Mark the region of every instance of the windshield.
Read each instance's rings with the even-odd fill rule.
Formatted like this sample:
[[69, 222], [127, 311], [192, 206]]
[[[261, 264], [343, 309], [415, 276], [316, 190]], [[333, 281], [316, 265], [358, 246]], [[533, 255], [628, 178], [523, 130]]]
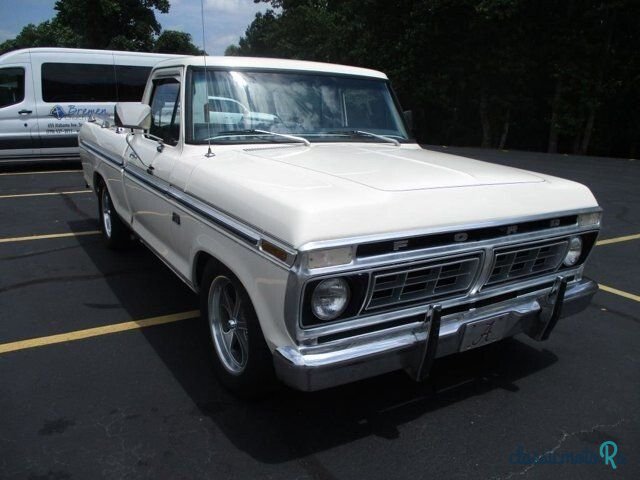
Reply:
[[206, 82], [204, 69], [192, 69], [190, 90], [192, 107], [188, 116], [188, 142], [199, 144], [208, 143], [245, 143], [288, 142], [292, 140], [278, 134], [294, 135], [313, 142], [330, 141], [350, 141], [385, 142], [380, 136], [388, 137], [402, 142], [409, 139], [388, 84], [384, 80], [312, 73], [207, 70]]

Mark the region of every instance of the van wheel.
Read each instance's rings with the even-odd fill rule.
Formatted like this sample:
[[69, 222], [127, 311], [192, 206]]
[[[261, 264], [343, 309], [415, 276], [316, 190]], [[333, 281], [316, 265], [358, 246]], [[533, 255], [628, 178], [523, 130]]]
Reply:
[[201, 314], [208, 327], [214, 358], [214, 366], [217, 377], [224, 386], [235, 394], [247, 398], [257, 397], [272, 390], [276, 383], [272, 356], [265, 341], [254, 309], [247, 293], [235, 276], [226, 270], [222, 270], [211, 260], [206, 266], [201, 284]]
[[122, 249], [130, 246], [132, 242], [131, 233], [129, 229], [116, 212], [114, 207], [108, 189], [102, 182], [99, 189], [99, 216], [102, 234], [104, 240], [108, 248], [113, 249]]

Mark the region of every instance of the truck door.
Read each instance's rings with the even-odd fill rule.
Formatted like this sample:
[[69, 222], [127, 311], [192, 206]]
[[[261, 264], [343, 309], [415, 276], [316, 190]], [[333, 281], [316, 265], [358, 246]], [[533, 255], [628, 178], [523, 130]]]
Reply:
[[0, 69], [0, 159], [14, 157], [29, 157], [37, 156], [40, 152], [37, 144], [38, 140], [38, 134], [37, 115], [35, 105], [34, 85], [32, 79], [31, 65], [27, 63], [17, 63], [15, 64], [4, 64]]
[[125, 152], [125, 189], [132, 212], [132, 227], [161, 256], [173, 263], [175, 255], [171, 243], [172, 221], [171, 208], [165, 193], [169, 186], [172, 171], [181, 154], [180, 131], [180, 99], [181, 89], [179, 73], [170, 75], [166, 73], [154, 78], [150, 104], [152, 113], [152, 123], [148, 134], [137, 134], [130, 138], [131, 147]]

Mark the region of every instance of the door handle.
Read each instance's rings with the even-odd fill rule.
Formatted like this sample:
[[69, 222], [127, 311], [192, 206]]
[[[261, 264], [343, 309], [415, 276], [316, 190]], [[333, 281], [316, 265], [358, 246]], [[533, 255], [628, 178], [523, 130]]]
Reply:
[[32, 112], [32, 110], [28, 110], [24, 109], [18, 112], [18, 114], [22, 115], [31, 114]]

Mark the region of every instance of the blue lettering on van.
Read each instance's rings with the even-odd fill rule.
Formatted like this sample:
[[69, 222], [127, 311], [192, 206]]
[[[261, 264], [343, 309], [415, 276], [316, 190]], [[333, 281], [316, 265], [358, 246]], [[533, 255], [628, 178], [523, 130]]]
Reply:
[[107, 115], [107, 109], [103, 107], [89, 108], [81, 107], [77, 107], [74, 105], [69, 105], [66, 112], [63, 107], [59, 105], [55, 105], [51, 110], [49, 116], [52, 116], [59, 120], [65, 117], [72, 118], [84, 118], [89, 117], [93, 115]]

